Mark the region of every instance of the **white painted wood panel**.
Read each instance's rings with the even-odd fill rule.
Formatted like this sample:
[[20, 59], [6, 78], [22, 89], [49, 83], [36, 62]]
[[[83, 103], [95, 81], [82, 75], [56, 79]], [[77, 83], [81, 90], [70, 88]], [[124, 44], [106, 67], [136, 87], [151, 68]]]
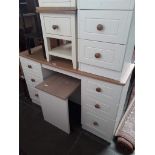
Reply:
[[[85, 97], [87, 96], [83, 97], [82, 103], [82, 107], [90, 111], [91, 110], [94, 115], [95, 115], [102, 118], [103, 116], [103, 119], [105, 115], [106, 116], [111, 119], [114, 120], [116, 120], [117, 112], [119, 105], [115, 105], [110, 103], [107, 103], [96, 100], [96, 98], [92, 97], [88, 96], [90, 97]], [[98, 108], [96, 108], [96, 105], [100, 107]]]
[[[105, 137], [103, 138], [109, 141], [112, 140], [113, 136], [113, 132], [115, 124], [116, 123], [112, 120], [109, 120], [111, 119], [105, 117], [101, 118], [97, 117], [98, 116], [93, 115], [91, 111], [87, 111], [86, 109], [81, 110], [83, 111], [82, 120], [82, 125], [88, 126], [89, 127], [95, 131], [94, 133], [97, 134], [95, 133], [100, 133], [102, 136], [102, 138]], [[96, 124], [96, 125], [94, 124], [95, 122]]]
[[126, 10], [133, 10], [134, 8], [135, 0], [80, 0], [76, 1], [78, 2], [78, 9], [111, 9]]
[[[87, 64], [93, 65], [99, 67], [105, 68], [118, 71], [121, 71], [122, 69], [124, 58], [126, 47], [125, 45], [115, 44], [106, 43], [94, 41], [91, 41], [82, 39], [78, 39], [78, 46], [79, 62], [81, 62]], [[95, 56], [96, 52], [98, 54], [100, 54], [100, 58], [96, 58]]]
[[[130, 25], [132, 17], [132, 11], [122, 11], [104, 10], [79, 10], [78, 13], [78, 38], [82, 39], [86, 39], [90, 40], [108, 42], [113, 43], [126, 44], [127, 42], [128, 37], [129, 33]], [[99, 30], [96, 28], [100, 25], [101, 26], [101, 30]]]
[[70, 132], [69, 117], [68, 104], [68, 100], [63, 100], [56, 97], [48, 94], [42, 91], [39, 91], [39, 96], [43, 113], [44, 117], [45, 120], [62, 130], [69, 134]]
[[39, 0], [39, 6], [42, 7], [75, 7], [76, 5], [76, 0]]

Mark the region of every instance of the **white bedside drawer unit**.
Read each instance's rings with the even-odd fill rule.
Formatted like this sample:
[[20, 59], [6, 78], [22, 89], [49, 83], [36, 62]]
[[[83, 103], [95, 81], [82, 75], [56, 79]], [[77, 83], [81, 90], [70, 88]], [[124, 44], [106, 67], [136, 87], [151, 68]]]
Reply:
[[79, 53], [78, 60], [79, 62], [91, 65], [95, 65], [93, 66], [109, 69], [119, 71], [123, 70], [122, 69], [124, 58], [126, 47], [125, 45], [115, 44], [99, 42], [95, 41], [91, 41], [82, 39], [78, 39]]
[[[77, 67], [77, 56], [76, 29], [76, 16], [75, 14], [71, 14], [53, 13], [40, 13], [41, 22], [42, 26], [44, 41], [45, 45], [46, 55], [47, 61], [52, 61], [52, 56], [54, 56], [66, 59], [72, 60], [73, 68], [76, 69]], [[60, 45], [54, 48], [51, 48], [50, 43], [50, 39], [53, 39], [51, 38], [60, 39], [66, 41], [70, 41], [70, 43], [65, 43], [67, 44]]]
[[131, 23], [133, 11], [123, 11], [103, 10], [78, 10], [78, 38], [81, 39], [86, 39], [90, 40], [108, 42], [113, 43], [126, 44], [127, 42], [128, 37]]
[[39, 6], [42, 7], [76, 7], [76, 0], [39, 0]]
[[78, 3], [78, 9], [111, 9], [126, 10], [132, 10], [134, 9], [135, 1], [136, 0], [79, 0], [77, 1]]

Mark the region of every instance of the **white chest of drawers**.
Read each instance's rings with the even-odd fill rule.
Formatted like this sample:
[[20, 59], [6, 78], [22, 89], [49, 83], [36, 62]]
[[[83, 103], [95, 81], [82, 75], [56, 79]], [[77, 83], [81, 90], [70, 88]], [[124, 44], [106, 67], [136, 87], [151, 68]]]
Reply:
[[[78, 3], [78, 55], [79, 69], [86, 72], [114, 79], [120, 81], [125, 73], [129, 70], [130, 66], [132, 63], [131, 61], [134, 49], [134, 0], [130, 0], [126, 1], [122, 0], [113, 0], [109, 1], [105, 0], [101, 1], [91, 1], [87, 0], [85, 1], [79, 0]], [[117, 2], [117, 5], [114, 4]]]
[[123, 108], [125, 101], [128, 88], [129, 84], [129, 79], [125, 86], [122, 86], [113, 84], [106, 82], [95, 80], [88, 78], [84, 78], [82, 80], [81, 87], [82, 95], [81, 104], [82, 114], [81, 112], [82, 118], [82, 127], [87, 130], [109, 142], [113, 139], [113, 135], [123, 112]]

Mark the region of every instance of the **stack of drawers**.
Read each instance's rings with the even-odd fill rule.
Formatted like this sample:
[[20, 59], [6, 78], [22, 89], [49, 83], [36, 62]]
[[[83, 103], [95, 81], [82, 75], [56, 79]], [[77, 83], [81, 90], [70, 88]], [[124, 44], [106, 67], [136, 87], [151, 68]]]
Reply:
[[[73, 65], [73, 68], [76, 69], [77, 67], [77, 60], [76, 33], [76, 17], [75, 12], [76, 14], [76, 8], [75, 10], [76, 5], [75, 0], [39, 0], [39, 5], [42, 11], [38, 10], [38, 12], [40, 12], [41, 23], [42, 27], [44, 40], [46, 53], [47, 61], [50, 61], [52, 58], [52, 56], [71, 60]], [[55, 39], [63, 40], [63, 44], [51, 49], [50, 40], [54, 38]], [[50, 11], [47, 10], [49, 9]]]
[[[128, 70], [129, 70], [131, 63], [132, 56], [134, 48], [134, 0], [78, 0], [78, 54], [79, 70], [98, 75], [106, 77], [112, 79], [120, 81]], [[96, 135], [110, 142], [112, 139], [116, 128], [121, 118], [123, 112], [123, 108], [129, 84], [130, 78], [129, 76], [128, 82], [123, 86], [101, 81], [88, 78], [82, 79], [82, 99], [81, 103], [82, 111], [82, 127], [87, 130]]]
[[40, 105], [40, 101], [37, 89], [36, 90], [35, 86], [42, 82], [44, 78], [48, 77], [51, 73], [50, 72], [46, 70], [46, 71], [42, 69], [41, 64], [34, 61], [32, 61], [28, 59], [26, 59], [22, 57], [20, 57], [20, 60], [24, 74], [24, 75], [27, 85], [30, 97], [31, 97], [32, 101], [33, 102], [39, 105]]
[[134, 0], [96, 0], [98, 1], [92, 0], [78, 0], [78, 52], [79, 70], [83, 71], [106, 77], [117, 80], [121, 80], [122, 77], [128, 70], [130, 68], [132, 55], [134, 48]]
[[108, 82], [98, 81], [100, 80], [94, 80], [90, 78], [85, 78], [83, 79], [82, 80], [81, 87], [82, 94], [81, 99], [82, 119], [81, 118], [83, 128], [100, 137], [104, 139], [110, 143], [112, 139], [116, 128], [119, 122], [123, 112], [123, 108], [129, 84], [129, 79], [125, 86], [113, 84]]

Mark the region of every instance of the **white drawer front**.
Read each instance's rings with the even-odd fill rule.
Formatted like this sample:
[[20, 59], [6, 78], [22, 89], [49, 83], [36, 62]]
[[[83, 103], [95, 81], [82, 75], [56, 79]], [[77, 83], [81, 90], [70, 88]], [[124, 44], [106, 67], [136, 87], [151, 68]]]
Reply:
[[78, 9], [121, 9], [132, 10], [134, 7], [134, 0], [78, 0]]
[[125, 45], [115, 44], [106, 43], [94, 41], [85, 40], [81, 39], [78, 40], [78, 44], [79, 62], [81, 62], [87, 64], [93, 65], [99, 67], [105, 68], [118, 71], [121, 71], [122, 69], [123, 62], [125, 51], [126, 46]]
[[130, 26], [130, 24], [132, 16], [132, 11], [109, 11], [105, 10], [99, 11], [101, 10], [79, 10], [78, 21], [78, 38], [83, 39], [93, 40], [107, 42], [115, 43], [126, 44], [127, 42]]
[[105, 136], [107, 140], [108, 139], [111, 139], [113, 135], [115, 122], [111, 120], [106, 118], [107, 117], [100, 118], [94, 115], [89, 111], [88, 111], [85, 109], [83, 109], [82, 118], [82, 124], [88, 126], [97, 132]]
[[118, 105], [111, 104], [110, 102], [108, 103], [103, 102], [99, 101], [95, 98], [90, 96], [89, 97], [85, 96], [82, 99], [82, 107], [83, 107], [88, 110], [90, 111], [91, 109], [92, 113], [93, 113], [97, 116], [102, 118], [102, 117], [106, 115], [109, 118], [113, 120], [117, 119], [116, 118], [118, 107]]
[[29, 85], [32, 85], [30, 86], [34, 87], [43, 81], [44, 80], [40, 77], [38, 77], [32, 74], [25, 74], [26, 83]]
[[105, 82], [98, 81], [96, 80], [92, 80], [87, 78], [82, 80], [82, 98], [89, 98], [93, 97], [96, 101], [97, 102], [107, 104], [112, 106], [113, 105], [117, 105], [119, 104], [122, 88], [122, 86], [112, 84]]
[[76, 5], [75, 1], [77, 0], [39, 0], [39, 6], [46, 7], [72, 7], [76, 6]]
[[71, 30], [71, 16], [67, 15], [54, 14], [51, 14], [47, 15], [42, 15], [43, 17], [44, 26], [45, 30], [45, 33], [50, 34], [57, 35], [70, 36], [72, 35]]
[[20, 59], [21, 61], [22, 68], [24, 72], [25, 75], [30, 73], [31, 75], [31, 73], [39, 77], [42, 77], [42, 72], [40, 63], [35, 62], [21, 57]]
[[29, 94], [31, 98], [32, 99], [37, 101], [40, 102], [38, 91], [38, 90], [32, 87], [30, 86], [32, 85], [27, 85], [28, 87]]

